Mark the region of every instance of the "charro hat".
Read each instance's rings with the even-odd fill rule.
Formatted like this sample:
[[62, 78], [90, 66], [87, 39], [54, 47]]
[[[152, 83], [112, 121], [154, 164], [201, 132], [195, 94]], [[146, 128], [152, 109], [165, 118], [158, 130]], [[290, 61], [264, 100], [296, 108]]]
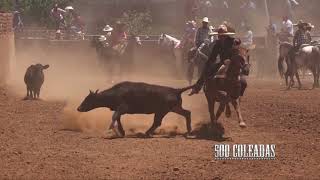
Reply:
[[208, 17], [204, 17], [202, 21], [203, 22], [209, 23], [209, 18]]
[[72, 6], [68, 6], [64, 9], [67, 10], [74, 10], [74, 9]]
[[298, 23], [292, 25], [295, 26], [301, 27], [305, 27], [309, 24], [303, 21], [304, 20], [299, 20]]
[[113, 29], [110, 25], [106, 25], [103, 29], [104, 32], [109, 32], [113, 30]]

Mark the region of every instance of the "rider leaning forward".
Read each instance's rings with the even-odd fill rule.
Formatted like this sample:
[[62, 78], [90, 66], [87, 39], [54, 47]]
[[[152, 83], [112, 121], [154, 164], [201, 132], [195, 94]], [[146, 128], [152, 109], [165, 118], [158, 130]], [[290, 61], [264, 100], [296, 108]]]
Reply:
[[[218, 38], [213, 46], [211, 54], [200, 77], [195, 86], [192, 90], [191, 94], [197, 94], [201, 89], [205, 81], [213, 75], [216, 75], [217, 71], [218, 73], [225, 72], [226, 74], [226, 78], [229, 79], [236, 80], [234, 86], [237, 87], [232, 95], [242, 95], [247, 84], [245, 79], [239, 79], [238, 71], [234, 72], [235, 68], [242, 66], [244, 60], [240, 58], [242, 56], [237, 56], [237, 58], [232, 58], [240, 53], [239, 48], [242, 41], [238, 40], [230, 36], [235, 34], [232, 29], [232, 33], [225, 25], [220, 25], [214, 34], [219, 36]], [[219, 63], [217, 60], [218, 54], [220, 58]], [[229, 68], [230, 65], [233, 68]]]

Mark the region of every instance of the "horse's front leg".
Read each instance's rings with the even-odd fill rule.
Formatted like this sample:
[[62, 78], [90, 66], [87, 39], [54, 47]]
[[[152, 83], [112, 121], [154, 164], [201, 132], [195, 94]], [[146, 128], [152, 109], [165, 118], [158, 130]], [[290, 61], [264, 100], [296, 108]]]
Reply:
[[218, 121], [218, 120], [221, 115], [225, 110], [226, 105], [228, 102], [227, 93], [223, 91], [217, 91], [216, 97], [217, 97], [219, 103], [220, 101], [220, 104], [216, 114], [216, 121]]
[[295, 71], [295, 75], [297, 79], [298, 83], [298, 89], [301, 89], [302, 87], [302, 86], [299, 75], [298, 71]]
[[312, 68], [312, 70], [311, 70], [313, 75], [314, 81], [312, 89], [316, 88], [317, 86], [317, 72], [316, 68]]
[[240, 98], [236, 99], [232, 99], [232, 100], [231, 102], [234, 107], [234, 108], [236, 111], [239, 121], [239, 126], [243, 128], [244, 127], [246, 127], [246, 125], [244, 121], [241, 113], [240, 104]]
[[216, 123], [216, 118], [214, 110], [215, 108], [215, 100], [211, 94], [210, 95], [210, 91], [205, 90], [205, 93], [208, 104], [208, 108], [210, 116], [211, 123], [212, 125]]
[[188, 64], [187, 73], [187, 79], [190, 85], [192, 84], [192, 82], [194, 71], [194, 63], [193, 62], [189, 62]]

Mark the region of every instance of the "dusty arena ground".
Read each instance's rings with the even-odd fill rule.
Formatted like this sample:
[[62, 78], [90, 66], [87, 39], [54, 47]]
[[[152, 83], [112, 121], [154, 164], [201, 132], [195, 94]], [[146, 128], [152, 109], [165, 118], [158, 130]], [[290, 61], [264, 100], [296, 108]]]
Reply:
[[[75, 112], [76, 107], [87, 93], [89, 88], [106, 88], [111, 86], [102, 76], [85, 76], [94, 72], [84, 68], [75, 68], [71, 61], [64, 60], [63, 64], [40, 58], [36, 59], [20, 54], [16, 59], [25, 59], [17, 62], [17, 71], [8, 85], [0, 86], [0, 179], [319, 179], [320, 175], [320, 121], [320, 89], [308, 90], [310, 83], [303, 83], [307, 89], [286, 91], [279, 81], [261, 81], [250, 79], [248, 91], [242, 101], [242, 111], [248, 127], [244, 129], [239, 128], [234, 110], [231, 119], [222, 118], [229, 140], [221, 142], [203, 139], [185, 139], [181, 134], [185, 132], [185, 119], [171, 113], [165, 118], [161, 128], [157, 131], [158, 135], [149, 139], [139, 138], [138, 134], [145, 131], [151, 124], [153, 116], [149, 115], [125, 116], [123, 122], [127, 134], [127, 138], [109, 139], [106, 130], [112, 115], [109, 110], [102, 109], [82, 114]], [[276, 144], [276, 160], [214, 160], [213, 151], [213, 146], [220, 143], [235, 144], [243, 143], [248, 144]], [[22, 78], [26, 67], [36, 61], [44, 62], [49, 61], [50, 67], [46, 72], [46, 80], [42, 93], [42, 100], [36, 101], [22, 101], [25, 94]], [[183, 97], [184, 107], [192, 111], [192, 122], [194, 130], [200, 124], [209, 121], [206, 101], [203, 94], [190, 97], [185, 93]], [[186, 82], [155, 78], [146, 80], [148, 82], [179, 87], [185, 86]], [[146, 79], [135, 77], [138, 81]]]
[[[320, 176], [319, 165], [320, 159], [319, 148], [320, 90], [302, 90], [282, 91], [278, 83], [252, 81], [242, 105], [243, 113], [248, 125], [246, 129], [239, 129], [234, 112], [231, 119], [222, 118], [228, 134], [233, 139], [222, 143], [276, 143], [276, 160], [265, 161], [261, 160], [247, 160], [223, 161], [213, 160], [212, 146], [220, 142], [197, 139], [188, 140], [180, 136], [161, 136], [150, 139], [135, 138], [107, 139], [101, 134], [93, 132], [71, 131], [66, 129], [63, 114], [65, 103], [58, 101], [22, 101], [20, 97], [13, 94], [6, 88], [1, 88], [0, 93], [1, 108], [0, 145], [0, 175], [1, 179], [212, 179], [216, 178], [227, 179], [316, 179]], [[193, 123], [209, 119], [203, 95], [192, 97], [185, 96], [185, 106], [193, 110]], [[135, 126], [147, 127], [135, 117]], [[170, 120], [179, 118], [174, 115], [165, 119], [164, 127]], [[124, 120], [124, 126], [128, 126], [129, 121]], [[151, 121], [152, 117], [142, 117]], [[110, 114], [103, 118], [111, 119]]]

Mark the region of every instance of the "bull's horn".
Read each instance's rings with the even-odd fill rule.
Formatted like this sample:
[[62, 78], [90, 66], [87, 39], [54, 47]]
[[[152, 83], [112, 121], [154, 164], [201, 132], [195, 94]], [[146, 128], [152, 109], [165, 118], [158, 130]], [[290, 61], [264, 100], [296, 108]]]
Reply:
[[90, 94], [93, 94], [93, 91], [91, 90], [89, 90]]
[[99, 90], [98, 88], [95, 93], [96, 95], [99, 91]]

